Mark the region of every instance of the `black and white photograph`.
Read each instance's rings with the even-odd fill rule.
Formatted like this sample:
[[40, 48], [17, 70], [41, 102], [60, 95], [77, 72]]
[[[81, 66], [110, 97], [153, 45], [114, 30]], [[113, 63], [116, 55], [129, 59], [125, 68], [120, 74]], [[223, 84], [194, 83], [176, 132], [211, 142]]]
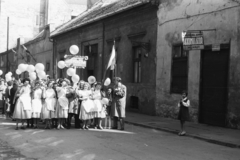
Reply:
[[240, 0], [0, 0], [0, 160], [240, 160]]

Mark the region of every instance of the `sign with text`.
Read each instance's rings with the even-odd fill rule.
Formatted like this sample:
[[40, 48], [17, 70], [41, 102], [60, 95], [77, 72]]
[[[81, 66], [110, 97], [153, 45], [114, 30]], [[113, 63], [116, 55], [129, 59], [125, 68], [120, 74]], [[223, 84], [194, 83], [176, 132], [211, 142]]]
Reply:
[[204, 49], [204, 39], [202, 31], [188, 31], [186, 32], [182, 32], [183, 44], [183, 49], [186, 50], [199, 50]]
[[81, 68], [85, 68], [87, 63], [88, 57], [89, 56], [74, 56], [70, 55], [66, 57], [65, 58], [65, 63], [67, 67], [72, 67]]
[[220, 51], [220, 44], [212, 44], [212, 51]]

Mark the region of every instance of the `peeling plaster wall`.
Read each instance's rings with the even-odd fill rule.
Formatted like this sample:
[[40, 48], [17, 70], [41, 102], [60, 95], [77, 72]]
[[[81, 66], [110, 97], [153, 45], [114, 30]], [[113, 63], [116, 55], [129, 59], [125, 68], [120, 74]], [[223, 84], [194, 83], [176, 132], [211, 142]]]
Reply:
[[[181, 31], [194, 30], [217, 29], [216, 31], [204, 31], [204, 41], [205, 45], [219, 43], [231, 43], [230, 53], [229, 90], [228, 116], [229, 126], [237, 128], [240, 123], [240, 57], [239, 53], [240, 49], [239, 42], [239, 28], [240, 30], [239, 21], [240, 1], [235, 0], [167, 0], [169, 1], [163, 0], [159, 7], [158, 16], [159, 21], [158, 24], [157, 61], [157, 75], [156, 79], [157, 91], [157, 101], [156, 106], [157, 114], [163, 116], [176, 118], [178, 112], [176, 108], [178, 100], [181, 98], [180, 95], [174, 94], [170, 94], [171, 64], [172, 52], [172, 45], [176, 43], [181, 43]], [[189, 51], [188, 91], [189, 93], [189, 98], [191, 101], [191, 109], [190, 109], [192, 121], [198, 122], [199, 97], [200, 61], [200, 50]], [[230, 124], [233, 119], [238, 122], [234, 124]]]

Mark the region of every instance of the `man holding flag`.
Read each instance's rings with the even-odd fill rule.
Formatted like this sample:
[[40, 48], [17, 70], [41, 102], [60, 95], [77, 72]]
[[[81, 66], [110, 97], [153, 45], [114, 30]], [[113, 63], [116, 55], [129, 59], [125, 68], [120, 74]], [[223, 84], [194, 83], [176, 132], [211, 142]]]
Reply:
[[[125, 112], [126, 100], [127, 90], [126, 86], [121, 83], [121, 79], [120, 77], [115, 77], [114, 80], [114, 86], [112, 92], [112, 98], [111, 111], [111, 115], [113, 118], [113, 129], [118, 129], [118, 120], [119, 120], [121, 128], [119, 129], [124, 130], [124, 124]], [[110, 68], [110, 70], [114, 70], [116, 66], [116, 57], [115, 44], [115, 40], [113, 46], [111, 55], [107, 66], [106, 71]], [[105, 71], [104, 78], [105, 80], [105, 75], [106, 73]], [[116, 72], [115, 71], [115, 76], [116, 76]]]

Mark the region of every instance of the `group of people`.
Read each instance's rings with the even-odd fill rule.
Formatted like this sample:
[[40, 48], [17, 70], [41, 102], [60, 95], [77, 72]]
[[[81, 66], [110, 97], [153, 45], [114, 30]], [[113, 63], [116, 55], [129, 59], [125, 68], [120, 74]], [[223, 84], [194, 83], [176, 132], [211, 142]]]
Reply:
[[[20, 82], [16, 80], [7, 82], [7, 86], [4, 87], [4, 80], [0, 87], [0, 92], [2, 92], [5, 98], [4, 102], [6, 107], [3, 110], [7, 112], [12, 119], [16, 121], [16, 130], [30, 128], [39, 128], [39, 120], [45, 123], [45, 129], [57, 128], [55, 129], [70, 129], [71, 127], [72, 118], [74, 117], [75, 121], [75, 128], [87, 129], [91, 127], [98, 129], [103, 129], [102, 122], [106, 116], [111, 117], [113, 121], [113, 126], [110, 127], [118, 130], [118, 121], [120, 124], [120, 129], [124, 130], [125, 107], [126, 103], [126, 86], [122, 85], [120, 76], [113, 79], [114, 83], [108, 86], [104, 86], [99, 81], [91, 84], [82, 80], [75, 84], [71, 83], [71, 81], [65, 78], [64, 79], [52, 80], [49, 79], [44, 81], [40, 80], [31, 81], [30, 79], [26, 78]], [[23, 124], [19, 128], [19, 123]]]

